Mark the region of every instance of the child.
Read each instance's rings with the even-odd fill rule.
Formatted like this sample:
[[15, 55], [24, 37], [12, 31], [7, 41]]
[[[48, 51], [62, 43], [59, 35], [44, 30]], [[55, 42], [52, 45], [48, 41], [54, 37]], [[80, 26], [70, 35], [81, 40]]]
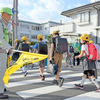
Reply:
[[[29, 48], [30, 50], [29, 46], [30, 47], [28, 43], [27, 42], [28, 38], [25, 36], [23, 36], [22, 39], [23, 43], [20, 44], [19, 49], [19, 50], [29, 52]], [[25, 65], [24, 67], [23, 65], [22, 70], [22, 74], [23, 72], [25, 77], [28, 73]]]
[[[40, 76], [39, 77], [43, 80], [41, 81], [45, 80], [45, 76], [43, 75], [45, 64], [45, 59], [39, 62], [39, 66]], [[39, 43], [41, 44], [42, 42], [43, 44], [42, 39], [43, 41], [43, 36], [41, 34], [37, 36], [37, 38], [39, 42], [37, 43], [34, 45], [34, 49], [33, 53], [36, 53], [37, 50], [39, 50]], [[41, 54], [39, 51], [37, 52]], [[44, 48], [45, 49], [44, 47], [42, 50], [42, 52]]]
[[83, 77], [82, 80], [80, 84], [75, 84], [75, 86], [81, 89], [85, 89], [84, 88], [83, 86], [85, 81], [88, 76], [90, 80], [91, 78], [91, 80], [95, 85], [97, 87], [96, 91], [99, 92], [100, 92], [100, 87], [96, 80], [95, 76], [95, 72], [96, 68], [95, 61], [91, 60], [92, 61], [88, 60], [87, 56], [89, 55], [88, 50], [89, 49], [87, 44], [89, 41], [89, 35], [87, 34], [82, 34], [82, 36], [78, 39], [81, 39], [82, 46], [81, 49], [81, 54], [77, 56], [75, 56], [75, 59], [79, 58], [84, 56], [83, 65], [82, 63], [83, 67], [83, 71], [84, 69], [83, 73]]

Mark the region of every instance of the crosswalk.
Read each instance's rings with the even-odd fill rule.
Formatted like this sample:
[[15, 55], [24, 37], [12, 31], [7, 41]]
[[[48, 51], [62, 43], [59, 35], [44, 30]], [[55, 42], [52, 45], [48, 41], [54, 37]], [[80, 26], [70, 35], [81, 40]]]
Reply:
[[[46, 72], [46, 68], [44, 71], [44, 74], [46, 77], [45, 81], [41, 81], [41, 80], [38, 76], [40, 75], [39, 70], [36, 68], [29, 70], [28, 71], [29, 74], [25, 77], [24, 76], [21, 72], [21, 70], [20, 70], [16, 72], [10, 77], [9, 84], [5, 86], [9, 89], [10, 92], [10, 90], [16, 93], [16, 95], [23, 99], [30, 99], [30, 100], [34, 98], [34, 100], [38, 98], [41, 98], [41, 100], [45, 98], [45, 100], [47, 100], [49, 97], [49, 100], [57, 100], [55, 99], [62, 100], [92, 100], [92, 99], [95, 100], [100, 100], [100, 93], [95, 92], [93, 88], [95, 88], [95, 87], [92, 83], [91, 85], [91, 81], [87, 79], [85, 83], [86, 87], [86, 89], [82, 90], [80, 90], [76, 88], [75, 88], [74, 84], [76, 83], [80, 83], [82, 75], [82, 72], [78, 72], [70, 69], [71, 70], [63, 69], [60, 76], [64, 78], [65, 79], [64, 83], [62, 87], [60, 87], [56, 85], [52, 85], [51, 82], [55, 77], [53, 76], [55, 75], [52, 75]], [[100, 82], [100, 78], [99, 76], [97, 81]]]

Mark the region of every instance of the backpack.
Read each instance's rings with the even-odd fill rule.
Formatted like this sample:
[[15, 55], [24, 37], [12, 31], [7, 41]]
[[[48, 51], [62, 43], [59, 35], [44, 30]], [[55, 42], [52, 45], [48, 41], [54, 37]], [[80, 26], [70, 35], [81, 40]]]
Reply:
[[90, 43], [87, 43], [88, 49], [88, 51], [89, 55], [88, 55], [85, 53], [88, 59], [91, 60], [97, 60], [97, 49], [94, 44]]
[[41, 54], [46, 54], [47, 56], [48, 52], [48, 48], [47, 43], [41, 42], [43, 43], [38, 43], [38, 53]]
[[94, 44], [95, 48], [96, 46], [97, 52], [97, 60], [100, 60], [100, 46], [98, 44]]
[[57, 37], [55, 43], [55, 52], [62, 53], [64, 53], [68, 51], [68, 43], [66, 38], [63, 38]]
[[23, 44], [20, 44], [19, 48], [22, 52], [23, 51], [29, 52], [29, 45], [26, 43], [21, 43]]
[[74, 51], [76, 51], [80, 50], [80, 45], [81, 47], [80, 43], [77, 43], [77, 46], [76, 43], [74, 43]]
[[69, 51], [70, 53], [74, 53], [74, 47], [73, 46], [69, 46]]

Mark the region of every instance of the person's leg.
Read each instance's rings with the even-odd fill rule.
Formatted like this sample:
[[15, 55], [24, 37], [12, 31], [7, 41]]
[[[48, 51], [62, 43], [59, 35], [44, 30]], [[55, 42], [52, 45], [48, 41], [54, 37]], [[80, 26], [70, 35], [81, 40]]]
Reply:
[[23, 74], [26, 70], [25, 67], [27, 66], [23, 66], [22, 69]]
[[75, 66], [75, 58], [76, 54], [74, 52], [73, 59], [73, 66]]
[[43, 75], [43, 68], [41, 67], [39, 68], [40, 74], [42, 77]]
[[87, 77], [87, 75], [85, 73], [82, 78], [82, 80], [80, 84], [82, 86], [83, 86], [85, 81]]
[[57, 52], [56, 54], [55, 52], [54, 57], [54, 62], [57, 66], [57, 73], [56, 75], [55, 73], [55, 78], [52, 82], [52, 84], [54, 84], [58, 85], [58, 77], [59, 79], [58, 70], [58, 65], [57, 65], [58, 63], [59, 58], [57, 57], [59, 57]]
[[[81, 59], [77, 58], [77, 67], [80, 63], [80, 60]], [[75, 54], [78, 56], [79, 54], [80, 53]]]
[[39, 69], [40, 73], [40, 79], [41, 77], [43, 81], [45, 78], [44, 74], [43, 76], [45, 64], [45, 60], [41, 60], [43, 61], [40, 61], [40, 65]]
[[6, 70], [7, 58], [7, 54], [5, 53], [0, 53], [0, 99], [4, 99], [8, 98], [8, 95], [4, 95], [3, 93], [4, 93], [5, 84], [4, 86], [3, 78]]
[[100, 93], [100, 86], [97, 81], [95, 77], [94, 76], [94, 70], [91, 70], [90, 73], [90, 77], [89, 77], [94, 84], [97, 88], [97, 91], [98, 89]]
[[67, 54], [66, 61], [66, 67], [68, 67], [69, 63], [69, 59]]
[[59, 54], [59, 58], [57, 66], [58, 66], [58, 71], [57, 73], [59, 85], [60, 88], [63, 84], [64, 80], [64, 78], [59, 76], [59, 74], [61, 71], [62, 62], [63, 56], [62, 54]]
[[81, 83], [79, 84], [75, 84], [76, 87], [81, 89], [85, 89], [84, 88], [83, 86], [85, 81], [87, 77], [88, 71], [84, 71], [84, 72]]

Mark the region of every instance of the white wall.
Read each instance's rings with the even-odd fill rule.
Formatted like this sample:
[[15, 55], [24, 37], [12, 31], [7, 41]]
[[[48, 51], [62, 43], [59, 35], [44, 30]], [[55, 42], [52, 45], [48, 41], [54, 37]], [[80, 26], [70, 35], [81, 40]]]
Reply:
[[[78, 15], [77, 17], [78, 13], [71, 16], [72, 18], [72, 19], [71, 23], [67, 23], [64, 25], [57, 26], [53, 27], [50, 28], [50, 33], [52, 33], [54, 31], [60, 30], [60, 34], [61, 33], [64, 35], [76, 35], [85, 33], [90, 34], [95, 37], [96, 35], [96, 31], [95, 27], [97, 26], [97, 11], [95, 9], [91, 9], [90, 12], [90, 22], [89, 23], [87, 22], [80, 24], [82, 23], [79, 23], [78, 19]], [[100, 37], [99, 38], [100, 35], [100, 31], [98, 34], [99, 39]], [[91, 38], [95, 41], [94, 42], [96, 41], [95, 38]]]

